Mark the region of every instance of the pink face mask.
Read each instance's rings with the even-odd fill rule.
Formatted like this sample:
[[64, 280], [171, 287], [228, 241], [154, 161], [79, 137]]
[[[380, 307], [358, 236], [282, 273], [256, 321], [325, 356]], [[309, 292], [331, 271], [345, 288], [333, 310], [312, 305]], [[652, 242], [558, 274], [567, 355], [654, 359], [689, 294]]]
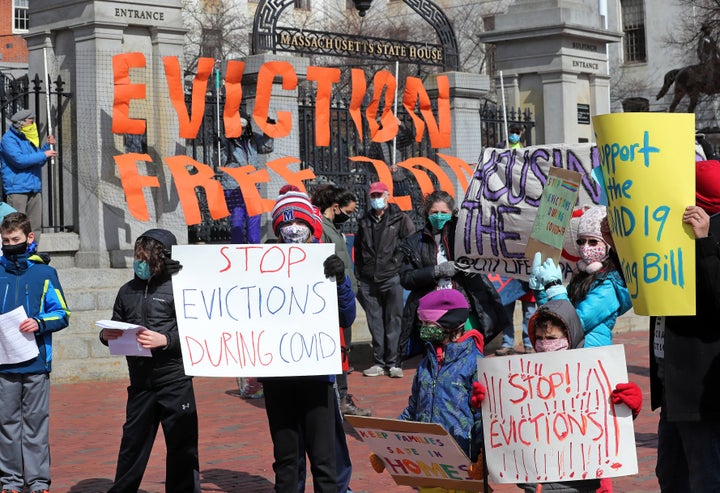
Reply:
[[569, 347], [569, 343], [567, 339], [563, 337], [558, 339], [540, 339], [536, 340], [535, 345], [535, 350], [538, 352], [552, 352], [566, 349]]
[[602, 262], [608, 258], [608, 246], [604, 241], [593, 239], [580, 238], [578, 241], [579, 253], [582, 261], [578, 262], [578, 267], [585, 272], [592, 273], [602, 269]]

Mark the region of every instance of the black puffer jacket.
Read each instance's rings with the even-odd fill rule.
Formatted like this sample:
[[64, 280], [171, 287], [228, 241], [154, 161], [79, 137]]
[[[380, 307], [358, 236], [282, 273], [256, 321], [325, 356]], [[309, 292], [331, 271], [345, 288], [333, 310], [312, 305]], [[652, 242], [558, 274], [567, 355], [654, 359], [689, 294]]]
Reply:
[[[437, 288], [438, 280], [433, 273], [437, 262], [438, 246], [435, 241], [430, 225], [426, 224], [424, 229], [413, 234], [404, 241], [401, 247], [404, 256], [400, 274], [401, 283], [404, 288], [411, 291], [405, 304], [402, 323], [402, 331], [399, 343], [399, 353], [402, 359], [406, 359], [416, 352], [414, 348], [421, 350], [423, 346], [419, 341], [419, 322], [417, 318], [417, 308], [420, 300], [424, 295]], [[464, 294], [470, 306], [471, 317], [476, 316], [480, 326], [475, 328], [483, 335], [486, 344], [496, 336], [510, 323], [499, 296], [491, 282], [485, 274], [469, 274], [459, 271], [452, 279], [453, 287]], [[454, 259], [454, 242], [456, 217], [442, 229], [441, 239], [450, 261]]]
[[165, 335], [168, 340], [168, 347], [153, 349], [151, 358], [145, 357], [127, 356], [131, 387], [143, 389], [155, 389], [173, 382], [191, 378], [185, 374], [175, 311], [172, 283], [170, 275], [163, 273], [159, 275], [151, 277], [149, 281], [144, 281], [136, 277], [121, 287], [115, 301], [112, 319], [142, 326]]
[[[401, 244], [404, 239], [415, 232], [415, 227], [409, 216], [401, 211], [395, 204], [390, 204], [385, 211], [384, 223], [381, 228], [380, 238], [374, 238], [375, 225], [374, 212], [370, 209], [360, 221], [354, 244], [355, 252], [355, 270], [358, 279], [367, 282], [382, 282], [398, 274], [402, 260]], [[376, 252], [375, 245], [380, 245]]]

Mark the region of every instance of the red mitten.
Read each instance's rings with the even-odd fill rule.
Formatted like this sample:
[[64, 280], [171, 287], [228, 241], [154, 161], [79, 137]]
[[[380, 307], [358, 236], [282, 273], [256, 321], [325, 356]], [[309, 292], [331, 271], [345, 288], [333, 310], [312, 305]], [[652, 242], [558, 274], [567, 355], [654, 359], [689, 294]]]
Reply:
[[616, 404], [622, 403], [628, 406], [632, 412], [634, 419], [638, 415], [642, 407], [642, 392], [638, 385], [632, 382], [627, 383], [619, 383], [611, 394], [613, 403]]
[[473, 382], [472, 387], [471, 402], [470, 400], [472, 406], [477, 409], [480, 409], [486, 394], [486, 389], [482, 383], [478, 382]]

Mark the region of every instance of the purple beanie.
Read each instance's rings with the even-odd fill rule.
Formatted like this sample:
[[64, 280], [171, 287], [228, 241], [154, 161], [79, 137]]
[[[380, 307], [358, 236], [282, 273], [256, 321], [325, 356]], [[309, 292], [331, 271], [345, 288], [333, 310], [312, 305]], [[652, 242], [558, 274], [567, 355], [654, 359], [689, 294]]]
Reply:
[[418, 317], [421, 321], [432, 322], [436, 323], [449, 330], [453, 330], [466, 321], [469, 315], [469, 305], [463, 294], [454, 289], [440, 289], [431, 292], [420, 299], [418, 307]]

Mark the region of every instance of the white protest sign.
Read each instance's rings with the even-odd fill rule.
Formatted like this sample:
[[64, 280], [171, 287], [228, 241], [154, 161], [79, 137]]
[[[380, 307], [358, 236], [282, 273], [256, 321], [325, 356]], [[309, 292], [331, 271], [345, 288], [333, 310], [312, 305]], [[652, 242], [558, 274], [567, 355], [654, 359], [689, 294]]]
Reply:
[[173, 278], [174, 298], [185, 371], [188, 375], [207, 376], [292, 376], [337, 374], [341, 372], [341, 361], [336, 283], [324, 277], [323, 261], [334, 252], [333, 244], [270, 244], [266, 245], [209, 245], [173, 246], [173, 255], [184, 267]]
[[[506, 276], [528, 280], [532, 263], [532, 256], [528, 259], [525, 254], [544, 187], [547, 182], [550, 168], [556, 167], [581, 173], [578, 201], [580, 205], [598, 204], [602, 197], [601, 187], [592, 176], [592, 169], [599, 164], [597, 147], [590, 143], [570, 145], [562, 144], [534, 146], [517, 149], [485, 149], [476, 168], [460, 206], [455, 241], [455, 262], [464, 270], [471, 272], [496, 273]], [[560, 263], [567, 280], [576, 260], [571, 260], [576, 250], [567, 234]]]
[[439, 424], [355, 416], [348, 415], [344, 418], [354, 427], [360, 437], [376, 455], [380, 457], [396, 484], [423, 487], [438, 487], [468, 491], [481, 491], [484, 482], [471, 479], [468, 474], [470, 460], [448, 432]]
[[487, 466], [491, 481], [501, 483], [566, 481], [637, 474], [638, 467], [631, 412], [625, 405], [613, 405], [610, 394], [617, 384], [628, 382], [623, 345], [504, 357], [478, 359], [479, 381], [487, 387], [487, 394], [482, 406], [483, 423]]

